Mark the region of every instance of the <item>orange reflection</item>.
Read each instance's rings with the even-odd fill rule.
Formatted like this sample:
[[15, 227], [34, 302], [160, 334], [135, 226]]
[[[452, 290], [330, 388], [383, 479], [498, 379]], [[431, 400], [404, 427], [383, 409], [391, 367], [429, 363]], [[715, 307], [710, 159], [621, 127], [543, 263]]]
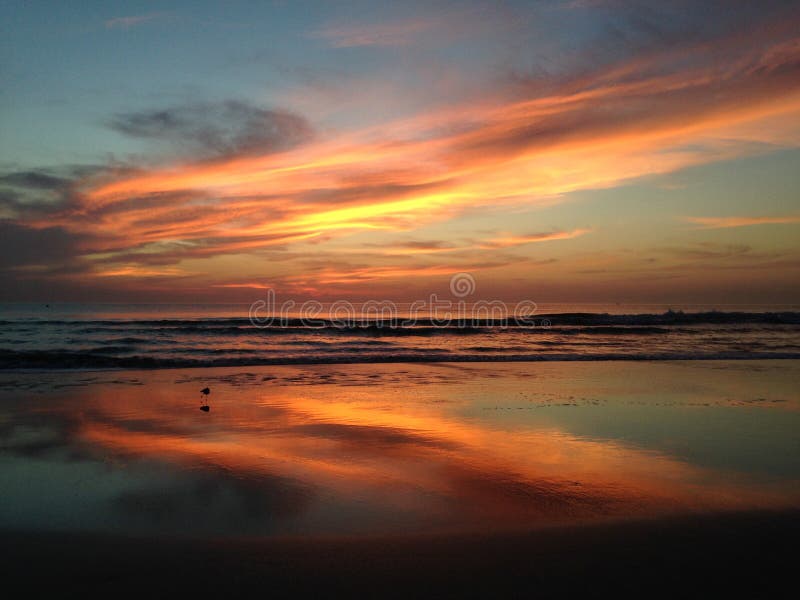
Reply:
[[[413, 514], [415, 521], [433, 526], [478, 528], [533, 525], [539, 523], [700, 510], [730, 509], [780, 505], [798, 501], [784, 490], [751, 486], [720, 473], [650, 450], [614, 441], [578, 437], [550, 424], [509, 427], [495, 421], [462, 413], [474, 405], [459, 399], [471, 386], [385, 383], [363, 385], [373, 377], [381, 378], [380, 368], [359, 367], [364, 372], [342, 382], [326, 385], [331, 369], [322, 366], [311, 375], [291, 368], [269, 369], [283, 376], [284, 383], [236, 387], [236, 377], [214, 384], [209, 415], [201, 414], [192, 402], [198, 385], [192, 381], [176, 384], [174, 372], [148, 375], [147, 397], [134, 387], [92, 388], [75, 439], [102, 448], [103, 452], [166, 461], [182, 469], [221, 470], [237, 478], [278, 477], [316, 489], [322, 502], [357, 503], [379, 512]], [[513, 378], [492, 380], [493, 394], [502, 395]], [[261, 381], [261, 371], [249, 374], [252, 381]], [[425, 368], [404, 366], [418, 376]], [[307, 381], [311, 376], [312, 386], [290, 383]]]

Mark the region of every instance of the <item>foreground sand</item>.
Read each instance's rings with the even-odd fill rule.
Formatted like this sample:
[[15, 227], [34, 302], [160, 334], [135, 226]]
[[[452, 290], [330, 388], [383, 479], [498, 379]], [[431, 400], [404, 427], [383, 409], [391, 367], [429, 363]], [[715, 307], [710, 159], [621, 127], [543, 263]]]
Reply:
[[799, 512], [770, 512], [667, 519], [576, 527], [564, 527], [502, 535], [400, 536], [369, 538], [310, 538], [210, 541], [67, 534], [7, 533], [0, 537], [0, 574], [5, 588], [55, 593], [55, 597], [213, 597], [280, 597], [312, 595], [319, 597], [570, 597], [575, 594], [641, 597], [696, 597], [700, 594], [760, 597], [792, 597], [796, 584], [796, 541], [800, 532]]

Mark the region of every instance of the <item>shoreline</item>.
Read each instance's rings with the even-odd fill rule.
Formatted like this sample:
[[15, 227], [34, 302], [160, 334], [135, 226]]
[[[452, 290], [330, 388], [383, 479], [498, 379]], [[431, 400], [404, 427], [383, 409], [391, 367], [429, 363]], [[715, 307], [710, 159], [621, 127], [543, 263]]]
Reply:
[[658, 363], [700, 361], [754, 361], [777, 360], [783, 361], [800, 360], [800, 353], [755, 353], [744, 355], [740, 353], [713, 353], [693, 355], [667, 353], [647, 355], [616, 354], [580, 355], [508, 355], [495, 357], [487, 356], [434, 356], [416, 357], [412, 355], [381, 357], [372, 357], [368, 360], [326, 358], [321, 360], [305, 359], [279, 359], [215, 361], [177, 362], [154, 365], [155, 359], [98, 357], [101, 362], [118, 363], [111, 366], [92, 365], [88, 366], [57, 366], [51, 365], [39, 367], [15, 366], [0, 366], [0, 373], [94, 372], [149, 371], [192, 369], [286, 366], [345, 365], [440, 364], [444, 363], [463, 364], [488, 363], [576, 363], [629, 362], [634, 363], [647, 362]]

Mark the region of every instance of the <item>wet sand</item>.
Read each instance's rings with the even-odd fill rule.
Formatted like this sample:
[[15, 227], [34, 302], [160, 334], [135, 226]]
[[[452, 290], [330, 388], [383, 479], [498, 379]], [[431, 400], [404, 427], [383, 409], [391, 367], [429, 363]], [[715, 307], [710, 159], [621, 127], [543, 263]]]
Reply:
[[597, 589], [644, 595], [744, 589], [760, 593], [790, 579], [800, 504], [798, 361], [705, 361], [701, 362], [424, 365], [318, 365], [269, 368], [52, 373], [0, 372], [0, 570], [4, 580], [65, 595], [171, 595], [186, 591], [201, 595], [337, 592], [383, 596], [589, 593]]

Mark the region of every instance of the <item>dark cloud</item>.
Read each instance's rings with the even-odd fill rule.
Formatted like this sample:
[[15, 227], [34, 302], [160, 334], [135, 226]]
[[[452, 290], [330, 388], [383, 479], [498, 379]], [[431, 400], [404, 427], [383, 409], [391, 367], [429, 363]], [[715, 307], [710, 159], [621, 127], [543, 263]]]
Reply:
[[164, 109], [118, 114], [108, 123], [111, 128], [127, 136], [164, 142], [204, 158], [215, 158], [275, 152], [288, 149], [312, 139], [313, 131], [306, 119], [289, 111], [260, 108], [241, 101], [231, 100], [219, 103], [200, 103], [169, 107]]
[[72, 180], [64, 177], [54, 176], [44, 172], [30, 170], [32, 171], [25, 171], [15, 172], [0, 176], [0, 185], [6, 185], [14, 187], [43, 190], [59, 190], [68, 187], [72, 182]]
[[21, 203], [21, 194], [13, 190], [7, 189], [0, 189], [0, 207], [18, 208]]
[[0, 172], [0, 210], [5, 217], [13, 216], [23, 221], [26, 217], [39, 217], [43, 215], [61, 211], [77, 200], [76, 186], [81, 179], [102, 173], [111, 174], [121, 174], [131, 171], [114, 165], [67, 165]]
[[90, 283], [77, 281], [74, 276], [86, 273], [92, 269], [91, 264], [81, 256], [86, 252], [85, 248], [92, 243], [93, 237], [72, 232], [57, 226], [35, 228], [7, 220], [0, 220], [0, 301], [16, 301], [24, 299], [47, 299], [58, 297], [92, 298], [97, 296], [97, 290], [92, 290]]
[[50, 266], [61, 263], [77, 255], [80, 251], [80, 246], [85, 236], [72, 233], [60, 227], [48, 227], [39, 229], [28, 227], [9, 221], [0, 221], [0, 269], [28, 265], [46, 265]]

